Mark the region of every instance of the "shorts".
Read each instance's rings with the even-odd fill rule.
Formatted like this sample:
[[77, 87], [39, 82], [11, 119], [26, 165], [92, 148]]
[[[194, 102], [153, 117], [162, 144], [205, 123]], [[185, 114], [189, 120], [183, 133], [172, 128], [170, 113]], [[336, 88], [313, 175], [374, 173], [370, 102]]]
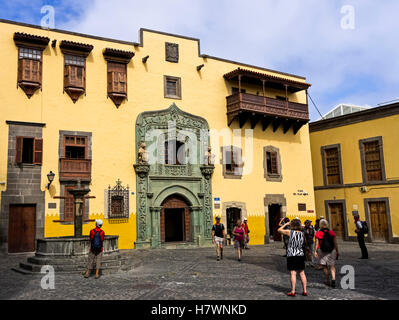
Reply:
[[237, 248], [242, 248], [243, 250], [244, 246], [244, 241], [240, 241], [234, 240], [234, 247]]
[[287, 269], [290, 271], [301, 271], [305, 269], [305, 256], [290, 256], [292, 257], [287, 257]]
[[318, 252], [319, 264], [325, 266], [331, 266], [335, 265], [336, 255], [336, 251], [334, 250], [330, 253], [326, 253], [322, 252], [319, 248]]
[[216, 246], [217, 245], [223, 245], [224, 239], [224, 238], [219, 237], [215, 236], [214, 238]]

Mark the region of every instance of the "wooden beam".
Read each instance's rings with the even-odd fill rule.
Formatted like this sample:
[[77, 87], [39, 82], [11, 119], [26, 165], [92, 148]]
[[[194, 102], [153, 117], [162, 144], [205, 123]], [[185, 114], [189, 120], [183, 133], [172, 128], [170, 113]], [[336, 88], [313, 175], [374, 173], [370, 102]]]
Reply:
[[305, 123], [306, 122], [302, 122], [297, 120], [296, 124], [295, 122], [293, 126], [293, 132], [295, 136], [296, 134]]
[[277, 117], [275, 117], [275, 119], [273, 121], [273, 132], [277, 132], [276, 131], [278, 128], [281, 122], [281, 119]]
[[254, 129], [256, 125], [260, 119], [260, 116], [255, 114], [256, 113], [252, 113], [252, 115], [250, 119], [251, 127], [251, 129]]
[[239, 124], [241, 129], [245, 124], [248, 119], [248, 117], [249, 117], [247, 113], [241, 113], [239, 116]]
[[289, 119], [286, 119], [283, 124], [283, 133], [286, 134], [290, 128], [293, 123], [293, 120]]
[[265, 131], [272, 121], [272, 118], [270, 117], [265, 116], [262, 120], [262, 130]]

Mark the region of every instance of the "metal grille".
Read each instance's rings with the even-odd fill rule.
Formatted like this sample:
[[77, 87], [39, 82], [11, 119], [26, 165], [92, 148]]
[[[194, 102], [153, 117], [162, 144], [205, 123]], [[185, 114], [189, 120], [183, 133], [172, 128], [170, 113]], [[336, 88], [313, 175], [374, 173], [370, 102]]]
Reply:
[[115, 186], [112, 189], [110, 185], [108, 188], [108, 217], [111, 219], [118, 219], [129, 218], [129, 185], [125, 189], [122, 185], [121, 181], [118, 179]]

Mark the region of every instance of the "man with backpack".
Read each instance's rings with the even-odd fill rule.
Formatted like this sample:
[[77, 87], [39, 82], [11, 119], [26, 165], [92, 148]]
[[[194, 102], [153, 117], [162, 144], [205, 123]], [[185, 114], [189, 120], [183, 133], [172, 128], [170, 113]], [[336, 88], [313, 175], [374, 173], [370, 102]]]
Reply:
[[[338, 247], [336, 239], [336, 233], [329, 229], [329, 225], [326, 219], [320, 219], [320, 230], [315, 234], [316, 242], [314, 253], [314, 257], [319, 258], [319, 262], [323, 270], [324, 274], [326, 278], [325, 284], [334, 288], [336, 287], [336, 283], [335, 278], [336, 275], [335, 262], [339, 255], [338, 251]], [[331, 273], [331, 283], [330, 280], [329, 273]]]
[[223, 245], [225, 238], [225, 232], [224, 225], [220, 222], [220, 218], [218, 215], [216, 218], [216, 224], [213, 225], [212, 230], [212, 243], [217, 245], [216, 246], [217, 260], [218, 261], [223, 258]]
[[103, 245], [105, 234], [103, 230], [101, 230], [102, 224], [103, 224], [102, 220], [96, 220], [96, 227], [90, 231], [90, 235], [91, 245], [89, 254], [88, 258], [88, 262], [87, 269], [84, 276], [86, 278], [88, 278], [90, 273], [93, 268], [94, 260], [96, 265], [96, 273], [95, 277], [97, 280], [100, 276], [100, 272], [101, 264], [102, 259]]
[[355, 231], [357, 235], [357, 239], [360, 247], [362, 256], [361, 255], [360, 259], [368, 259], [368, 251], [365, 244], [365, 237], [364, 237], [368, 232], [368, 227], [366, 222], [364, 221], [360, 221], [359, 215], [355, 215], [354, 217], [356, 230]]

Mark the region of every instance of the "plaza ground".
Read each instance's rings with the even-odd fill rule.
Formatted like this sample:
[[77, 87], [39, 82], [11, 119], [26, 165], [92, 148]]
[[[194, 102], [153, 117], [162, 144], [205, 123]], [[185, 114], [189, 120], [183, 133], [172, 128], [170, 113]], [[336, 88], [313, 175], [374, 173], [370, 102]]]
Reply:
[[[345, 300], [352, 299], [399, 299], [399, 245], [378, 243], [368, 244], [370, 260], [360, 260], [360, 250], [356, 242], [339, 242], [341, 256], [336, 264], [338, 273], [343, 265], [352, 265], [355, 270], [355, 290], [345, 290], [340, 287], [340, 275], [337, 276], [337, 289], [325, 287], [323, 273], [310, 267], [306, 269], [309, 297], [298, 295], [293, 298], [285, 296], [290, 289], [289, 277], [281, 241], [263, 246], [252, 246], [250, 250], [245, 250], [241, 263], [237, 261], [235, 250], [231, 247], [225, 248], [224, 260], [216, 261], [214, 248], [186, 249], [175, 250], [167, 249], [121, 251], [136, 267], [132, 270], [103, 276], [97, 280], [92, 277], [85, 279], [79, 274], [55, 274], [55, 290], [45, 290], [41, 288], [41, 275], [22, 275], [10, 269], [27, 260], [25, 255], [0, 255], [0, 299], [77, 299], [81, 300], [94, 299], [116, 300], [121, 299], [160, 299], [227, 300], [231, 299], [258, 300], [285, 299]], [[301, 293], [302, 289], [298, 280], [296, 292]]]

